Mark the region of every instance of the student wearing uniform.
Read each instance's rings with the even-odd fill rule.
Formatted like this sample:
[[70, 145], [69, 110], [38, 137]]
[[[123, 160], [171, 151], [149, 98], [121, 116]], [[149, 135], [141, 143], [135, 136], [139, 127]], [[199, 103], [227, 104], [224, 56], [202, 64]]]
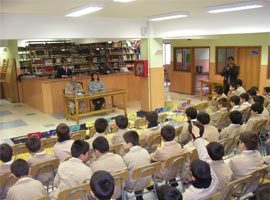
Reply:
[[242, 126], [241, 127], [242, 117], [242, 113], [236, 110], [231, 112], [230, 111], [230, 116], [231, 124], [223, 129], [221, 130], [220, 134], [219, 139], [232, 138], [241, 132]]
[[249, 102], [249, 94], [247, 93], [243, 93], [239, 95], [240, 99], [240, 111], [242, 111], [246, 109], [251, 107], [251, 104]]
[[263, 91], [264, 101], [264, 105], [263, 103], [264, 107], [267, 107], [269, 103], [270, 95], [270, 87], [264, 87]]
[[135, 194], [138, 195], [136, 199], [138, 200], [143, 199], [141, 193], [142, 195], [143, 190], [147, 185], [148, 181], [150, 181], [151, 177], [146, 177], [136, 182], [136, 186], [134, 181], [131, 176], [133, 172], [134, 168], [135, 169], [151, 163], [151, 158], [147, 150], [139, 146], [139, 136], [137, 132], [135, 131], [128, 131], [123, 136], [125, 141], [124, 146], [125, 150], [129, 151], [128, 152], [123, 158], [129, 172], [129, 179], [126, 183], [126, 188], [130, 190], [134, 188]]
[[227, 98], [220, 98], [218, 101], [218, 111], [214, 113], [210, 113], [211, 125], [215, 126], [219, 131], [224, 125], [224, 121], [221, 121], [221, 117], [224, 116], [222, 115], [228, 112], [227, 105], [228, 105]]
[[238, 93], [236, 91], [237, 87], [235, 82], [232, 82], [231, 84], [230, 82], [229, 91], [227, 95], [227, 98], [230, 99], [231, 97], [236, 95], [237, 97]]
[[167, 185], [163, 185], [157, 188], [157, 194], [158, 200], [182, 200], [182, 196], [181, 192], [177, 189], [171, 186]]
[[233, 96], [232, 96], [229, 98], [230, 106], [231, 107], [230, 112], [237, 110], [240, 111], [240, 97], [235, 95]]
[[223, 87], [221, 86], [216, 86], [214, 92], [215, 94], [211, 101], [209, 102], [208, 107], [206, 110], [207, 113], [212, 113], [217, 111], [218, 109], [218, 101], [220, 98], [224, 98], [228, 97], [223, 93]]
[[242, 80], [241, 79], [237, 79], [235, 82], [237, 87], [236, 92], [239, 97], [241, 94], [246, 93], [245, 89], [242, 87]]
[[69, 132], [70, 131], [68, 126], [66, 124], [62, 123], [61, 123], [57, 126], [56, 131], [56, 133], [58, 138], [57, 142], [58, 141], [54, 146], [54, 156], [60, 160], [60, 162], [62, 162], [66, 160], [67, 158], [71, 157], [71, 147], [74, 141], [70, 139]]
[[7, 200], [23, 200], [38, 199], [42, 197], [47, 195], [47, 194], [44, 187], [39, 181], [29, 177], [29, 166], [27, 162], [25, 160], [21, 159], [17, 159], [11, 164], [10, 168], [13, 175], [18, 179], [14, 185], [9, 188], [7, 195]]
[[256, 88], [257, 87], [251, 87], [248, 91], [247, 89], [247, 93], [251, 96], [250, 97], [249, 103], [252, 104], [254, 103], [253, 98], [253, 97], [257, 95], [258, 91]]
[[204, 112], [200, 112], [197, 116], [197, 120], [204, 126], [204, 133], [202, 137], [208, 141], [209, 142], [218, 141], [219, 139], [219, 133], [217, 128], [209, 124], [210, 122], [210, 115], [208, 113]]
[[149, 136], [157, 133], [160, 133], [161, 128], [160, 127], [158, 123], [158, 114], [154, 111], [150, 112], [149, 111], [146, 115], [146, 119], [148, 122], [148, 124], [147, 129], [143, 130], [140, 135], [140, 139], [145, 139], [147, 144], [147, 138], [148, 140]]
[[127, 116], [123, 115], [118, 115], [115, 120], [117, 127], [119, 128], [117, 132], [115, 133], [114, 134], [112, 140], [112, 144], [117, 144], [125, 142], [124, 138], [123, 137], [124, 134], [130, 130], [128, 127], [128, 120]]
[[89, 145], [87, 142], [80, 140], [75, 140], [71, 147], [71, 153], [72, 157], [59, 165], [57, 173], [54, 180], [54, 184], [57, 188], [52, 194], [52, 199], [57, 199], [57, 198], [59, 191], [63, 190], [68, 188], [77, 186], [86, 182], [89, 182], [92, 175], [92, 170], [84, 163], [88, 161], [89, 157]]
[[[256, 95], [258, 96], [254, 96], [253, 99], [254, 103], [260, 103], [262, 106], [264, 103], [264, 97], [260, 95]], [[269, 119], [269, 113], [266, 107], [263, 107], [263, 112], [261, 113], [262, 115], [263, 116], [267, 119]]]
[[13, 152], [12, 148], [9, 144], [5, 143], [4, 143], [0, 145], [0, 160], [4, 163], [0, 164], [0, 174], [2, 174], [10, 171], [10, 165], [11, 165], [13, 161], [12, 160]]

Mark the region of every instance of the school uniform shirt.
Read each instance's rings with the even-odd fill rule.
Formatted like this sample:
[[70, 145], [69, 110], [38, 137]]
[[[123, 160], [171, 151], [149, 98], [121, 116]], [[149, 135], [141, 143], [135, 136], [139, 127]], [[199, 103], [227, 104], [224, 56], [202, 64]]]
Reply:
[[252, 131], [252, 130], [255, 125], [256, 124], [262, 120], [266, 119], [265, 118], [262, 114], [258, 114], [254, 116], [251, 116], [247, 122], [247, 123], [242, 125], [242, 129], [241, 132], [248, 131]]
[[[183, 124], [183, 128], [182, 131], [179, 136], [179, 140], [178, 142], [183, 145], [187, 144], [190, 140], [191, 142], [192, 137], [188, 130], [189, 124], [188, 122], [184, 122]], [[198, 121], [196, 120], [198, 119], [192, 119], [189, 121], [194, 122]]]
[[246, 93], [246, 90], [241, 86], [239, 86], [236, 90], [237, 95], [239, 96], [243, 93]]
[[217, 128], [209, 124], [205, 125], [204, 124], [204, 129], [203, 138], [210, 142], [215, 142], [219, 140], [219, 133]]
[[242, 126], [239, 124], [230, 124], [229, 126], [224, 128], [220, 133], [219, 137], [220, 141], [222, 139], [228, 138], [232, 138], [237, 135], [237, 134], [241, 132], [241, 130]]
[[251, 104], [248, 102], [243, 102], [240, 106], [240, 111], [242, 111], [246, 109], [251, 107]]
[[147, 177], [143, 178], [138, 181], [137, 182], [135, 186], [135, 182], [132, 178], [132, 173], [134, 169], [138, 168], [151, 163], [151, 159], [150, 155], [147, 150], [139, 146], [133, 146], [135, 147], [131, 147], [129, 151], [123, 158], [129, 172], [129, 178], [127, 182], [126, 183], [126, 188], [130, 190], [134, 188], [134, 191], [142, 190], [147, 184], [151, 177]]
[[117, 144], [125, 142], [123, 136], [126, 132], [130, 131], [130, 129], [128, 128], [124, 129], [120, 129], [116, 132], [114, 133], [111, 143], [113, 144]]
[[264, 119], [269, 119], [269, 110], [268, 112], [267, 108], [264, 107], [263, 112], [260, 114], [264, 117], [266, 118]]
[[220, 120], [223, 114], [224, 114], [228, 112], [227, 109], [228, 108], [220, 108], [217, 112], [210, 114], [210, 120], [211, 120], [210, 124], [214, 126], [219, 129], [221, 128], [219, 127], [222, 127], [225, 122]]
[[89, 146], [90, 150], [93, 150], [93, 145], [92, 147], [93, 142], [96, 138], [101, 136], [106, 138], [108, 141], [110, 145], [110, 142], [107, 137], [105, 133], [96, 133], [89, 139], [85, 141], [89, 143]]
[[217, 97], [213, 97], [211, 101], [209, 102], [208, 107], [206, 110], [207, 113], [212, 113], [217, 111], [218, 109], [218, 100], [221, 98], [227, 98], [227, 97], [223, 92], [223, 94]]
[[24, 178], [19, 179], [13, 186], [9, 188], [7, 195], [7, 200], [33, 200], [38, 199], [42, 197], [47, 195], [47, 194], [43, 185], [38, 181], [32, 178], [28, 177], [24, 177]]
[[228, 100], [233, 96], [238, 96], [238, 93], [235, 91], [229, 91], [227, 95]]
[[266, 176], [266, 178], [268, 178], [269, 180], [270, 176], [270, 155], [266, 156], [263, 157], [264, 161], [264, 162], [267, 166], [267, 172], [268, 172]]
[[5, 172], [10, 172], [10, 165], [12, 164], [13, 160], [0, 164], [0, 174], [7, 173]]
[[164, 169], [165, 162], [164, 161], [168, 158], [172, 156], [180, 154], [184, 152], [180, 144], [175, 141], [170, 141], [168, 142], [164, 142], [164, 146], [163, 146], [159, 148], [153, 153], [151, 154], [151, 158], [153, 161], [157, 161], [161, 162], [162, 165], [160, 170], [157, 174], [158, 177], [163, 178], [167, 173], [169, 174], [170, 172]]
[[161, 132], [161, 127], [159, 126], [154, 126], [156, 127], [149, 128], [142, 131], [140, 135], [139, 134], [140, 139], [145, 139], [147, 144], [147, 141], [150, 135], [156, 134]]
[[241, 111], [241, 107], [238, 105], [233, 106], [230, 110], [230, 112], [235, 111]]
[[54, 156], [60, 160], [60, 162], [62, 162], [66, 160], [67, 158], [71, 157], [71, 147], [74, 141], [74, 140], [69, 139], [71, 140], [66, 140], [62, 142], [57, 142], [54, 146]]

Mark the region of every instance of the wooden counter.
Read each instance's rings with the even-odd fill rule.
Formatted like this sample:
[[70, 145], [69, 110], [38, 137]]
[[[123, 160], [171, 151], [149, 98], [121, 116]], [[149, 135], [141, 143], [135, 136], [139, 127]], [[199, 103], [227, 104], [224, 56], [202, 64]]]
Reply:
[[[70, 79], [56, 79], [34, 78], [28, 78], [24, 77], [26, 78], [22, 78], [20, 85], [20, 93], [21, 101], [26, 104], [42, 112], [51, 114], [58, 113], [64, 113], [64, 101], [63, 92], [66, 85]], [[119, 89], [123, 89], [127, 90], [128, 101], [133, 100], [140, 100], [140, 78], [134, 76], [134, 73], [116, 73], [118, 74], [102, 75], [101, 74], [100, 78], [103, 82], [107, 88]], [[85, 91], [89, 91], [89, 82], [92, 77], [87, 76], [83, 77], [78, 77], [77, 80], [82, 83]], [[116, 97], [114, 102], [121, 102], [120, 98]]]

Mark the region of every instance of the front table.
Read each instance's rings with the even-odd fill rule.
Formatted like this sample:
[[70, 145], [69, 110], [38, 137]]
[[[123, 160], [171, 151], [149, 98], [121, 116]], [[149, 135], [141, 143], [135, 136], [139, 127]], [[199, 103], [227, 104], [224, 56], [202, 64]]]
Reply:
[[[126, 90], [118, 89], [108, 89], [104, 91], [103, 91], [86, 94], [80, 95], [64, 95], [65, 101], [65, 115], [66, 119], [71, 119], [76, 120], [76, 123], [79, 124], [79, 119], [82, 117], [88, 116], [100, 113], [108, 112], [109, 111], [113, 111], [117, 108], [122, 109], [124, 110], [124, 114], [127, 115], [126, 106], [127, 93]], [[98, 98], [102, 98], [103, 97], [111, 97], [112, 107], [110, 108], [103, 108], [105, 109], [95, 111], [91, 111], [91, 109], [87, 112], [83, 113], [79, 113], [79, 102], [83, 101], [90, 100]], [[116, 96], [117, 95], [122, 95], [123, 99], [123, 106], [115, 105], [114, 102], [114, 96]], [[70, 101], [74, 101], [75, 105], [75, 114], [71, 115], [69, 110], [68, 103]]]

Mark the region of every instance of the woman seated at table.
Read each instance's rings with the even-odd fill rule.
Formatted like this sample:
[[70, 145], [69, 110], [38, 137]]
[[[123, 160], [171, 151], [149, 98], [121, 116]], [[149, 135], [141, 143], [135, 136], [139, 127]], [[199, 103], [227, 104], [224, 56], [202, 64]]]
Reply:
[[[103, 83], [99, 78], [99, 77], [98, 73], [93, 73], [91, 76], [91, 80], [89, 85], [90, 93], [92, 92], [96, 92], [105, 90], [105, 87]], [[102, 96], [102, 98], [93, 99], [92, 101], [95, 106], [95, 110], [100, 110], [102, 106], [105, 102], [105, 100]]]

